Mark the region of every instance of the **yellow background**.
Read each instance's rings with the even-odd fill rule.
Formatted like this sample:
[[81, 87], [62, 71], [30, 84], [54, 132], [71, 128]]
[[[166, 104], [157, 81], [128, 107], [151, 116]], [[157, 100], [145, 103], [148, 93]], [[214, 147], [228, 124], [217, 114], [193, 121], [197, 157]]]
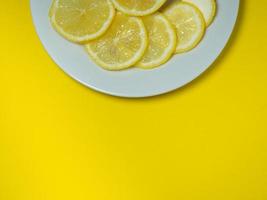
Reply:
[[79, 84], [63, 73], [49, 57], [43, 48], [35, 32], [31, 19], [29, 0], [9, 0], [1, 1], [0, 12], [0, 173], [0, 200], [145, 200], [267, 200], [267, 45], [267, 29], [266, 0], [241, 0], [240, 16], [233, 37], [224, 52], [212, 67], [202, 76], [189, 85], [175, 92], [158, 97], [139, 100], [131, 100], [112, 97], [97, 93]]

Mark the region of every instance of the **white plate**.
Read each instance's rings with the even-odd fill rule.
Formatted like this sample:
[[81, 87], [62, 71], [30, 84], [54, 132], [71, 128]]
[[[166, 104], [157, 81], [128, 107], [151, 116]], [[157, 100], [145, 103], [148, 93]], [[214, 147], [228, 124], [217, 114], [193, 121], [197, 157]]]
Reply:
[[237, 18], [239, 7], [239, 0], [217, 0], [218, 8], [218, 12], [214, 22], [209, 28], [203, 40], [198, 47], [188, 53], [174, 56], [166, 65], [156, 69], [147, 71], [134, 68], [128, 70], [116, 72], [105, 71], [92, 62], [82, 47], [78, 45], [70, 43], [54, 31], [49, 22], [48, 14], [50, 5], [52, 0], [31, 0], [31, 9], [33, 18], [37, 32], [47, 52], [60, 67], [64, 71], [69, 75], [81, 83], [91, 88], [104, 93], [116, 96], [127, 97], [145, 97], [157, 95], [172, 91], [185, 85], [200, 75], [212, 64], [222, 51], [226, 44], [233, 30]]

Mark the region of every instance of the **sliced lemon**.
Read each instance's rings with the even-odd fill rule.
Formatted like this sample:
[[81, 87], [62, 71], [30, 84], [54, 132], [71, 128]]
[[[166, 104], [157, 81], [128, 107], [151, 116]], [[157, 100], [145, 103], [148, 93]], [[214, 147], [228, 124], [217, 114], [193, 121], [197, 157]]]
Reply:
[[173, 26], [165, 16], [159, 13], [155, 13], [157, 14], [150, 15], [145, 17], [143, 17], [143, 21], [148, 32], [148, 47], [142, 59], [135, 65], [138, 67], [145, 69], [151, 69], [159, 66], [163, 64], [169, 60], [175, 51], [177, 43], [177, 39], [175, 29]]
[[163, 10], [163, 11], [165, 15], [171, 22], [176, 28], [177, 35], [179, 42], [177, 45], [176, 49], [176, 53], [180, 53], [188, 51], [192, 49], [197, 46], [197, 45], [201, 40], [204, 35], [205, 31], [205, 22], [203, 17], [201, 13], [196, 7], [191, 4], [183, 2], [178, 1], [174, 1]]
[[115, 15], [115, 10], [112, 3], [108, 0], [54, 0], [54, 1], [50, 10], [50, 20], [54, 28], [64, 37], [72, 42], [83, 43], [96, 38], [104, 34], [109, 27]]
[[139, 16], [143, 16], [151, 14], [157, 11], [167, 0], [112, 0], [116, 8], [122, 12], [129, 15]]
[[128, 68], [132, 66], [138, 62], [142, 57], [147, 47], [148, 43], [147, 33], [144, 25], [141, 19], [137, 17], [131, 17], [124, 14], [118, 11], [111, 26], [109, 30], [100, 38], [90, 42], [86, 45], [86, 49], [93, 60], [99, 65], [105, 69], [110, 70], [120, 70]]
[[199, 8], [203, 15], [207, 26], [209, 26], [212, 22], [216, 14], [216, 0], [183, 0], [186, 2], [191, 3]]

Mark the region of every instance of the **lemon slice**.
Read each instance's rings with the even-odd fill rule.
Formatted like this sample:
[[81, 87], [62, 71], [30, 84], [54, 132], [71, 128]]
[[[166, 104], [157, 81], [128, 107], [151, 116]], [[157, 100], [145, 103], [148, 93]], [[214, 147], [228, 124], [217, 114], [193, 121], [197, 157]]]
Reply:
[[118, 11], [111, 26], [109, 30], [100, 38], [90, 42], [86, 45], [86, 49], [93, 60], [98, 64], [105, 69], [110, 70], [120, 70], [128, 68], [132, 66], [138, 62], [143, 56], [148, 44], [148, 40], [146, 30], [144, 25], [141, 19], [137, 17], [131, 17], [124, 14]]
[[129, 15], [139, 16], [143, 16], [151, 14], [157, 11], [167, 0], [112, 0], [116, 8], [122, 12]]
[[212, 22], [215, 16], [216, 12], [216, 1], [214, 0], [183, 0], [186, 2], [191, 3], [199, 8], [203, 15], [207, 26], [209, 26]]
[[176, 53], [180, 53], [188, 51], [192, 49], [197, 46], [197, 45], [201, 40], [204, 35], [205, 31], [205, 22], [203, 17], [201, 13], [196, 7], [191, 4], [183, 2], [175, 1], [174, 1], [163, 10], [163, 11], [165, 15], [171, 22], [176, 28], [177, 35], [179, 42], [176, 48]]
[[165, 16], [159, 13], [155, 13], [157, 14], [150, 15], [145, 17], [143, 17], [143, 21], [148, 32], [148, 35], [149, 45], [141, 61], [138, 62], [136, 66], [145, 69], [151, 69], [159, 66], [163, 64], [169, 60], [175, 51], [177, 42], [177, 39], [175, 29]]
[[72, 42], [81, 43], [94, 39], [104, 34], [109, 27], [115, 15], [115, 10], [112, 3], [108, 0], [54, 0], [54, 1], [50, 10], [50, 20], [54, 28], [64, 37]]

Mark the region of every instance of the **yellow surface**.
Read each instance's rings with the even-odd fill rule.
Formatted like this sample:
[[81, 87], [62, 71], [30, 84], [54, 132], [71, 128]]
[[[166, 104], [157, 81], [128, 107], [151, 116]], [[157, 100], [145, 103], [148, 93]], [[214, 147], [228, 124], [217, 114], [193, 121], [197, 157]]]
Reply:
[[266, 0], [241, 0], [241, 11], [238, 25], [230, 43], [223, 54], [209, 71], [190, 85], [170, 94], [154, 98], [139, 100], [131, 100], [116, 98], [100, 94], [82, 86], [63, 73], [53, 62], [45, 52], [33, 28], [28, 1], [9, 0], [0, 2], [0, 20], [1, 27], [0, 36], [0, 93], [0, 200], [7, 200], [203, 200], [267, 200], [267, 61], [267, 29]]

